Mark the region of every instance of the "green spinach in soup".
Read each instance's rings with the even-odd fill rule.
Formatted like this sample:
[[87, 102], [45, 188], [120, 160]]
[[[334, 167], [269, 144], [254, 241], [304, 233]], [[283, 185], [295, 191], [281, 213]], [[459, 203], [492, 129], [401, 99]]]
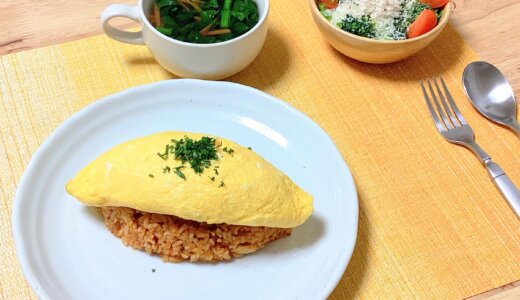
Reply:
[[216, 43], [226, 41], [242, 35], [249, 31], [258, 23], [259, 17], [258, 5], [252, 0], [155, 0], [154, 7], [149, 19], [153, 26], [161, 33], [180, 41], [205, 44], [210, 43]]

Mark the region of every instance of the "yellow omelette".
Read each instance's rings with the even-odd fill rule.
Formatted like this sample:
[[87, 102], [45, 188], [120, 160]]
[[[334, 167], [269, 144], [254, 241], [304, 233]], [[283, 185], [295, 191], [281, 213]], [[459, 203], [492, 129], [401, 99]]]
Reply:
[[[84, 204], [98, 207], [107, 206], [128, 207], [142, 211], [176, 216], [184, 219], [213, 224], [222, 223], [238, 225], [288, 228], [300, 225], [310, 216], [313, 210], [313, 198], [299, 187], [288, 177], [253, 151], [229, 140], [197, 133], [179, 132], [161, 132], [126, 142], [116, 146], [98, 157], [79, 172], [66, 186], [68, 192]], [[212, 159], [197, 172], [188, 162], [182, 162], [173, 152], [174, 143], [187, 138], [197, 141], [205, 137], [215, 138], [216, 159]]]

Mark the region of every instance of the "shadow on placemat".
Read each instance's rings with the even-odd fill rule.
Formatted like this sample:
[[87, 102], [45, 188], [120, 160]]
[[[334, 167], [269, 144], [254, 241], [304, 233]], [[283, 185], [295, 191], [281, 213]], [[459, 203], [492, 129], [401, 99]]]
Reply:
[[[451, 66], [459, 61], [464, 43], [462, 37], [458, 35], [449, 24], [435, 41], [429, 46], [418, 53], [402, 61], [394, 63], [380, 65], [364, 63], [354, 60], [344, 55], [337, 51], [334, 51], [336, 57], [344, 62], [348, 67], [352, 68], [357, 72], [392, 81], [419, 81], [429, 77], [439, 76], [445, 73]], [[431, 64], [430, 60], [434, 57], [443, 63], [437, 64]]]
[[274, 84], [282, 78], [289, 68], [293, 61], [289, 46], [285, 43], [287, 43], [277, 31], [272, 29], [269, 29], [264, 46], [258, 56], [250, 65], [240, 72], [233, 76], [223, 80], [226, 81], [231, 81], [254, 87], [261, 90], [266, 90], [269, 86]]
[[[265, 43], [260, 53], [250, 65], [240, 72], [228, 78], [223, 79], [220, 81], [229, 81], [241, 83], [247, 85], [263, 90], [268, 86], [273, 84], [280, 80], [289, 68], [292, 62], [292, 57], [288, 46], [279, 33], [271, 29], [268, 32]], [[156, 60], [151, 56], [126, 58], [126, 63], [130, 65], [144, 66], [154, 65], [159, 66]], [[170, 73], [164, 69], [160, 68], [165, 74], [168, 79], [177, 79], [181, 77], [174, 74]]]

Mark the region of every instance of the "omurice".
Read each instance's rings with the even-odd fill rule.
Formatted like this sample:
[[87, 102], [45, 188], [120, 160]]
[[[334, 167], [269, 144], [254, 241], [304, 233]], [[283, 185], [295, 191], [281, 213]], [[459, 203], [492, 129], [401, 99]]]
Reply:
[[180, 132], [161, 132], [122, 143], [102, 154], [80, 171], [66, 186], [66, 191], [86, 205], [98, 207], [109, 230], [128, 246], [161, 256], [164, 261], [215, 261], [226, 260], [256, 251], [270, 242], [290, 235], [293, 228], [302, 224], [313, 212], [313, 198], [283, 173], [252, 150], [227, 139], [198, 133]]

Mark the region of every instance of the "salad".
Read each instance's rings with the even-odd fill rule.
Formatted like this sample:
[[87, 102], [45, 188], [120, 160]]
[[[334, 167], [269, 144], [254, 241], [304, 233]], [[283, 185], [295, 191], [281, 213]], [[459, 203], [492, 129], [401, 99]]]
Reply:
[[403, 40], [420, 36], [430, 31], [435, 28], [442, 14], [443, 9], [450, 0], [319, 0], [318, 6], [320, 11], [324, 17], [336, 26], [345, 31], [359, 36], [381, 40]]
[[216, 43], [226, 41], [245, 34], [257, 24], [259, 20], [259, 13], [257, 4], [252, 0], [155, 0], [153, 9], [149, 17], [150, 23], [161, 33], [177, 40], [193, 43]]

